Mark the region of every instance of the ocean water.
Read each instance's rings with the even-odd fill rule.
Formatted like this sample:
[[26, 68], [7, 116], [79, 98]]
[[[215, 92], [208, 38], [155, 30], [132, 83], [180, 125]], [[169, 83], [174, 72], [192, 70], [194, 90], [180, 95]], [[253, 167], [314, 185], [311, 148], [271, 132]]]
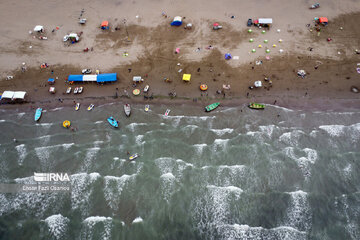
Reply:
[[[151, 106], [151, 112], [145, 113], [142, 106], [133, 106], [132, 116], [126, 119], [120, 102], [96, 107], [89, 113], [84, 106], [77, 112], [72, 108], [47, 109], [38, 124], [33, 121], [34, 113], [15, 110], [1, 110], [0, 129], [0, 183], [34, 183], [33, 172], [65, 172], [70, 175], [72, 188], [70, 193], [34, 193], [0, 194], [0, 239], [7, 239], [267, 239], [271, 240], [280, 239], [360, 239], [360, 112], [309, 112], [269, 106], [263, 111], [254, 111], [242, 106], [231, 108], [220, 107], [211, 113], [204, 113], [202, 108], [185, 106], [171, 107], [170, 117], [162, 116], [168, 106]], [[120, 123], [120, 129], [113, 129], [106, 121], [107, 116], [114, 116]], [[73, 132], [60, 126], [63, 120], [70, 120], [77, 131]], [[141, 157], [129, 163], [127, 152], [138, 153]]]

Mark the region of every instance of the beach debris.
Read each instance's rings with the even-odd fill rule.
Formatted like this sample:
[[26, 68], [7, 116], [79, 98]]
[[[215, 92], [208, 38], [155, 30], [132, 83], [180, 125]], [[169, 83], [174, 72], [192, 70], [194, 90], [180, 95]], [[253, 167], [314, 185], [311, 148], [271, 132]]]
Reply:
[[32, 49], [32, 46], [29, 46], [30, 49]]
[[6, 80], [9, 80], [13, 79], [13, 76], [10, 75], [6, 77]]
[[254, 63], [257, 65], [261, 65], [263, 63], [261, 62], [263, 61], [259, 60]]
[[255, 87], [258, 88], [262, 87], [262, 82], [260, 81], [255, 81], [254, 84]]
[[178, 26], [182, 25], [182, 17], [178, 16], [177, 16], [175, 17], [174, 18], [172, 22], [171, 21], [171, 26]]
[[306, 74], [305, 70], [298, 70], [297, 75], [302, 78], [305, 78]]
[[327, 38], [328, 43], [329, 42], [332, 41], [332, 38], [328, 37], [330, 38]]
[[359, 93], [359, 89], [355, 86], [351, 86], [351, 91], [355, 93]]
[[168, 94], [171, 98], [172, 98], [176, 97], [176, 93], [177, 92], [173, 91]]
[[191, 30], [192, 28], [192, 23], [188, 23], [184, 28], [185, 29]]
[[283, 53], [284, 50], [283, 49], [279, 49], [279, 52], [282, 53]]
[[239, 56], [234, 56], [233, 59], [235, 60], [239, 60]]
[[279, 29], [277, 29], [277, 33], [280, 33], [282, 31]]
[[182, 63], [177, 63], [177, 66], [180, 66], [181, 64]]
[[339, 51], [336, 53], [339, 55], [342, 53]]
[[266, 56], [265, 58], [266, 60], [270, 60], [270, 56]]
[[138, 19], [139, 17], [139, 15], [137, 15], [134, 17]]
[[281, 43], [284, 41], [281, 39], [279, 39], [278, 42]]
[[218, 25], [220, 24], [216, 22], [213, 24], [213, 30], [223, 29], [222, 28], [222, 26]]
[[194, 51], [196, 52], [200, 52], [201, 50], [201, 48], [199, 47]]
[[208, 46], [204, 49], [211, 50], [213, 49], [213, 46], [211, 45]]
[[83, 18], [79, 20], [79, 24], [85, 24], [87, 20], [86, 18]]
[[358, 54], [360, 54], [360, 50], [356, 49], [355, 48], [355, 53]]
[[228, 60], [232, 59], [232, 57], [230, 53], [226, 53], [225, 55], [225, 59]]

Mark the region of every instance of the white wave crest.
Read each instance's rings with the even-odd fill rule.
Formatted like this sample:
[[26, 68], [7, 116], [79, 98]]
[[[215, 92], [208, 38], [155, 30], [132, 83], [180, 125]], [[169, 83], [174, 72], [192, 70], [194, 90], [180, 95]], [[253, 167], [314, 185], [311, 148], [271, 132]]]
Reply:
[[139, 223], [143, 222], [143, 219], [140, 217], [136, 217], [133, 221], [132, 223], [134, 224], [135, 223]]
[[234, 129], [229, 128], [226, 128], [222, 129], [211, 129], [209, 130], [215, 133], [215, 134], [219, 136], [223, 136], [223, 135], [232, 133], [234, 130]]
[[170, 200], [170, 198], [175, 189], [175, 183], [176, 179], [174, 175], [171, 173], [166, 173], [160, 176], [160, 186], [162, 195], [165, 201], [166, 200], [168, 203]]
[[66, 238], [67, 233], [68, 229], [68, 225], [70, 221], [67, 217], [62, 216], [61, 214], [56, 214], [58, 215], [54, 215], [50, 216], [44, 220], [48, 227], [48, 230], [52, 239], [62, 239]]
[[17, 150], [19, 156], [18, 157], [18, 164], [21, 166], [22, 165], [25, 158], [27, 154], [27, 153], [26, 149], [25, 144], [20, 144], [22, 145], [18, 145], [14, 148]]
[[136, 174], [132, 174], [134, 175], [122, 175], [121, 177], [111, 176], [105, 176], [104, 179], [105, 184], [104, 191], [104, 196], [106, 201], [109, 206], [113, 211], [117, 211], [118, 210], [118, 206], [120, 202], [121, 195], [123, 191], [129, 182], [135, 179]]

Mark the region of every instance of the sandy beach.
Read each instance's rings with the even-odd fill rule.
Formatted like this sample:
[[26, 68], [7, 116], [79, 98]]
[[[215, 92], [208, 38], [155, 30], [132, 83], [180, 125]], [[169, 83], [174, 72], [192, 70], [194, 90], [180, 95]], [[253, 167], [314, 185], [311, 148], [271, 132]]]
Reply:
[[[278, 1], [249, 1], [245, 2], [229, 1], [222, 3], [203, 1], [192, 2], [154, 1], [134, 1], [130, 2], [112, 1], [101, 3], [74, 1], [57, 2], [39, 1], [34, 2], [20, 1], [4, 1], [0, 3], [1, 9], [7, 9], [0, 17], [2, 24], [0, 40], [0, 92], [7, 90], [20, 90], [28, 92], [26, 108], [47, 105], [73, 105], [75, 101], [85, 104], [92, 103], [97, 104], [116, 101], [198, 104], [202, 105], [221, 100], [224, 105], [246, 104], [251, 101], [296, 108], [325, 109], [359, 108], [359, 95], [350, 91], [352, 85], [360, 88], [359, 81], [360, 75], [356, 70], [360, 55], [355, 53], [355, 49], [360, 49], [360, 30], [356, 24], [360, 19], [360, 6], [354, 1], [322, 1], [320, 9], [310, 10], [310, 1], [298, 1], [294, 3]], [[82, 68], [98, 69], [101, 73], [114, 72], [118, 73], [118, 82], [109, 85], [84, 84], [84, 93], [76, 95], [64, 93], [69, 85], [66, 81], [69, 74], [81, 74]], [[274, 22], [272, 28], [262, 35], [262, 29], [246, 26], [247, 18], [272, 17]], [[142, 90], [146, 84], [150, 85], [150, 91], [146, 96], [154, 96], [153, 101], [145, 98], [143, 93], [138, 96], [131, 96], [133, 88], [132, 76], [143, 76], [144, 82], [135, 87]], [[329, 18], [329, 24], [318, 33], [314, 28], [313, 18], [322, 16]], [[80, 41], [70, 45], [63, 42], [63, 36], [72, 32], [82, 33]], [[28, 33], [38, 24], [44, 25], [46, 40], [40, 40], [37, 33]], [[56, 78], [56, 94], [48, 93], [47, 78]], [[179, 27], [170, 26], [173, 16], [182, 16], [184, 24]], [[105, 31], [98, 28], [103, 20], [109, 21], [110, 29]], [[248, 90], [258, 79], [263, 82], [263, 88]], [[182, 81], [182, 73], [193, 74], [188, 84]], [[295, 74], [302, 68], [307, 74], [304, 80]], [[218, 22], [224, 28], [216, 31], [211, 29], [214, 22]], [[208, 84], [208, 90], [202, 93], [199, 88], [200, 84]], [[230, 53], [236, 59], [224, 60], [224, 53]], [[87, 18], [86, 25], [79, 25], [78, 18]], [[189, 30], [183, 27], [188, 23], [193, 23], [193, 28]], [[47, 69], [41, 69], [40, 65], [45, 62], [50, 65]], [[23, 61], [26, 65], [26, 71], [20, 71]], [[224, 90], [222, 85], [231, 85], [230, 90]], [[125, 98], [124, 89], [130, 94], [130, 99]], [[169, 93], [176, 92], [176, 98], [170, 98]], [[163, 78], [169, 78], [171, 83], [164, 82]], [[12, 80], [5, 80], [8, 75], [13, 76]], [[264, 78], [272, 80], [271, 86]], [[175, 55], [176, 47], [181, 50]], [[93, 49], [84, 53], [85, 48]], [[256, 53], [251, 53], [251, 49], [256, 49]], [[262, 61], [259, 66], [255, 61]]]

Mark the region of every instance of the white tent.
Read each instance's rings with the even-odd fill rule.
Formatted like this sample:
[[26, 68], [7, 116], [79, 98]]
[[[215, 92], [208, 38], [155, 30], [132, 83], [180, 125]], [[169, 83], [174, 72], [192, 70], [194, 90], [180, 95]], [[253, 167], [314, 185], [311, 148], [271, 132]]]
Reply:
[[22, 91], [16, 91], [15, 93], [14, 91], [13, 99], [24, 99], [26, 94], [26, 92]]
[[256, 86], [254, 87], [261, 87], [262, 86], [262, 82], [260, 81], [255, 81], [254, 85]]
[[272, 18], [260, 18], [258, 19], [259, 23], [260, 24], [272, 24], [273, 22]]
[[97, 75], [83, 75], [83, 81], [95, 81], [96, 83], [97, 79]]
[[12, 91], [4, 91], [1, 98], [4, 99], [12, 99], [14, 95], [14, 92]]
[[37, 32], [43, 32], [44, 31], [44, 27], [40, 25], [36, 25], [38, 26], [35, 26], [34, 31]]
[[15, 91], [17, 92], [11, 91], [4, 91], [1, 97], [1, 99], [13, 99], [11, 100], [20, 99], [24, 99], [26, 94], [26, 92], [22, 91]]

